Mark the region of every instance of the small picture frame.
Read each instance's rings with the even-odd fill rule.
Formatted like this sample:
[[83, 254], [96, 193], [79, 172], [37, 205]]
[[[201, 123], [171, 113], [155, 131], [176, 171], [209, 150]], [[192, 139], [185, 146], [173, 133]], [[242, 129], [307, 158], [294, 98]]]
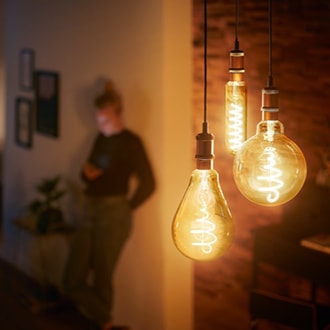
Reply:
[[34, 88], [34, 75], [35, 55], [34, 50], [29, 48], [25, 48], [20, 51], [19, 56], [19, 85], [22, 90], [28, 91], [32, 91]]
[[15, 101], [15, 140], [18, 145], [27, 148], [32, 148], [33, 130], [33, 104], [32, 100], [22, 97], [17, 97]]
[[59, 135], [59, 75], [57, 72], [41, 70], [35, 72], [36, 101], [36, 131], [42, 134], [52, 137], [57, 138]]

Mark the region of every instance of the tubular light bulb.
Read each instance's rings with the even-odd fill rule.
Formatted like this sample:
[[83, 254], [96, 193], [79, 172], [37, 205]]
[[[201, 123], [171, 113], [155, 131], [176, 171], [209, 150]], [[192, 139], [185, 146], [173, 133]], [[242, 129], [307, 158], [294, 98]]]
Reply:
[[256, 135], [247, 140], [235, 155], [233, 173], [236, 184], [241, 193], [249, 200], [257, 204], [268, 206], [274, 206], [286, 203], [297, 195], [301, 189], [305, 181], [307, 173], [306, 161], [302, 152], [298, 146], [284, 134], [284, 129], [282, 124], [277, 118], [278, 107], [277, 104], [278, 91], [275, 89], [263, 89], [263, 105], [261, 109], [263, 113], [262, 121], [258, 123]]
[[221, 256], [229, 247], [233, 239], [234, 228], [232, 216], [219, 184], [218, 174], [213, 168], [213, 135], [206, 133], [197, 134], [197, 168], [193, 172], [187, 189], [173, 219], [172, 226], [172, 236], [176, 247], [185, 256], [194, 260], [203, 261], [211, 260]]
[[234, 50], [230, 52], [230, 66], [229, 71], [230, 75], [230, 79], [225, 86], [225, 142], [227, 151], [234, 155], [246, 140], [246, 135], [247, 97], [247, 89], [246, 84], [243, 80], [244, 66], [244, 52], [239, 50]]

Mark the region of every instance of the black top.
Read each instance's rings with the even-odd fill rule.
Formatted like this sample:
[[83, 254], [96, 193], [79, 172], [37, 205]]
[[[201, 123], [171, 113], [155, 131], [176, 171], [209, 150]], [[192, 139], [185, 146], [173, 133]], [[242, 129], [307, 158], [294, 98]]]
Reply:
[[93, 180], [88, 180], [83, 174], [83, 180], [87, 183], [86, 192], [87, 196], [102, 197], [117, 195], [124, 195], [128, 194], [129, 180], [133, 174], [137, 177], [138, 183], [130, 202], [132, 209], [136, 208], [140, 205], [151, 195], [155, 188], [155, 182], [152, 170], [142, 142], [139, 137], [129, 130], [124, 130], [119, 133], [107, 137], [100, 133], [97, 136], [88, 160], [88, 162], [104, 171], [102, 175]]

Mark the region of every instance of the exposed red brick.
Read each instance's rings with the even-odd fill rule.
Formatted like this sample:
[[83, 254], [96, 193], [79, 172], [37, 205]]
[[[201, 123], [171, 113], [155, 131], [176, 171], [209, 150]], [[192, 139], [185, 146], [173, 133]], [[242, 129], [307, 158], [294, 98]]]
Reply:
[[[228, 78], [228, 52], [234, 47], [235, 25], [235, 1], [208, 1], [208, 119], [210, 131], [215, 135], [215, 166], [220, 175], [220, 182], [231, 209], [236, 225], [236, 235], [234, 244], [224, 257], [212, 262], [195, 264], [195, 330], [239, 330], [248, 329], [248, 295], [250, 283], [251, 267], [252, 230], [257, 227], [281, 221], [281, 207], [267, 208], [255, 205], [248, 201], [238, 192], [232, 177], [232, 157], [225, 152], [223, 135], [224, 127], [224, 86]], [[330, 84], [330, 6], [328, 0], [283, 0], [273, 2], [273, 69], [275, 85], [280, 90], [280, 119], [284, 125], [286, 134], [301, 147], [309, 164], [317, 163], [320, 152], [329, 152], [330, 138], [329, 124], [330, 118], [329, 90]], [[268, 73], [268, 1], [249, 0], [240, 2], [239, 38], [241, 49], [245, 51], [246, 81], [248, 85], [248, 136], [255, 134], [256, 125], [261, 118], [261, 89], [266, 86]], [[193, 16], [194, 46], [193, 58], [194, 70], [194, 116], [193, 131], [197, 134], [201, 129], [203, 102], [203, 1], [194, 0]]]

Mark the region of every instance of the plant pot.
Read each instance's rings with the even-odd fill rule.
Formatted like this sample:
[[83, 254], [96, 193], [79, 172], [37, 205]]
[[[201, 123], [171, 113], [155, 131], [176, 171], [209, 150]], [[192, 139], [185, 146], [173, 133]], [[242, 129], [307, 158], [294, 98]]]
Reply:
[[54, 208], [43, 210], [40, 214], [37, 221], [37, 232], [43, 234], [44, 234], [54, 229], [60, 225], [63, 221], [63, 215], [61, 210]]

